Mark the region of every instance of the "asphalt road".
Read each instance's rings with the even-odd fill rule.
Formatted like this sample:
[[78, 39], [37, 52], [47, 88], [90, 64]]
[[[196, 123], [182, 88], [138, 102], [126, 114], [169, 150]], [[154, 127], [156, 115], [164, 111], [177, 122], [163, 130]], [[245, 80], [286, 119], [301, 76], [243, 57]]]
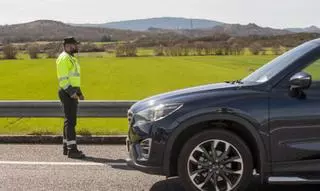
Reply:
[[[135, 190], [140, 191], [144, 190], [157, 191], [184, 191], [178, 178], [174, 178], [166, 180], [165, 177], [149, 175], [142, 173], [127, 167], [124, 160], [127, 156], [125, 146], [118, 146], [109, 145], [101, 146], [79, 146], [89, 157], [84, 160], [79, 160], [69, 159], [62, 155], [61, 146], [57, 145], [10, 145], [0, 144], [0, 191], [30, 190], [34, 191], [43, 190], [63, 190], [67, 191], [82, 190], [124, 191]], [[320, 190], [320, 185], [308, 186], [299, 185], [297, 186], [260, 185], [254, 182], [248, 191], [261, 191], [265, 190], [280, 191], [312, 191]]]

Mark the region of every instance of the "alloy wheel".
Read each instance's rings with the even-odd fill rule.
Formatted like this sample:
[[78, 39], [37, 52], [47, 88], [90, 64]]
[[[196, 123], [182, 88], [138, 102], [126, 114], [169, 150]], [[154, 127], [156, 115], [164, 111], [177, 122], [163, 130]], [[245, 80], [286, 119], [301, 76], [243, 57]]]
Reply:
[[243, 175], [244, 167], [243, 159], [240, 153], [235, 146], [225, 141], [213, 139], [201, 143], [197, 146], [194, 149], [189, 156], [187, 166], [190, 180], [191, 180], [195, 187], [202, 191], [212, 190], [217, 191], [230, 191], [234, 189], [239, 183]]

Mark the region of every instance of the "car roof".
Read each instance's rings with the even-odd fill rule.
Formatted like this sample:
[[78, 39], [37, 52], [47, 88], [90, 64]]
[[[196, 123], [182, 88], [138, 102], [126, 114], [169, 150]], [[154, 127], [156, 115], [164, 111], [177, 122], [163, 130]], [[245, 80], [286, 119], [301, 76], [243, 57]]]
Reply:
[[320, 44], [320, 38], [315, 39], [308, 42], [310, 42]]

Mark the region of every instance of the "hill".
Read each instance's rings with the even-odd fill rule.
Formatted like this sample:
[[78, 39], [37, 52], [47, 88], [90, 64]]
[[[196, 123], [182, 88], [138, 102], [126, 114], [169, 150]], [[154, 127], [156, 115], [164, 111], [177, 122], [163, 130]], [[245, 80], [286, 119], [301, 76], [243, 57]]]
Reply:
[[261, 27], [255, 24], [242, 25], [238, 24], [222, 24], [224, 25], [219, 25], [212, 28], [202, 29], [195, 29], [191, 30], [187, 29], [175, 30], [168, 29], [154, 28], [149, 28], [149, 32], [164, 33], [169, 32], [178, 34], [183, 35], [189, 37], [202, 37], [213, 36], [216, 34], [225, 34], [227, 35], [236, 37], [236, 36], [240, 37], [249, 36], [275, 36], [292, 34], [295, 33], [287, 30], [276, 29], [264, 27]]
[[[262, 27], [252, 23], [247, 25], [233, 24], [225, 24], [221, 22], [202, 20], [192, 19], [174, 18], [165, 17], [167, 18], [159, 18], [121, 22], [123, 26], [127, 23], [126, 27], [133, 30], [116, 29], [100, 27], [103, 25], [86, 25], [76, 26], [56, 21], [48, 20], [41, 20], [20, 24], [0, 26], [0, 42], [20, 42], [43, 41], [59, 41], [68, 36], [74, 36], [83, 41], [101, 41], [103, 37], [109, 37], [104, 39], [115, 41], [129, 41], [141, 39], [151, 39], [158, 41], [187, 40], [191, 38], [214, 36], [222, 33], [231, 36], [241, 37], [252, 36], [275, 36], [293, 34], [302, 32], [307, 33], [320, 33], [320, 29], [316, 27], [311, 27], [304, 29], [293, 29], [285, 30], [266, 27]], [[148, 29], [144, 31], [139, 31], [135, 30], [139, 23], [141, 24], [140, 27], [147, 26], [140, 23], [149, 23], [148, 25]], [[184, 29], [188, 24], [194, 28], [192, 30], [187, 28]], [[153, 25], [150, 24], [154, 21]], [[131, 24], [139, 22], [136, 24]]]
[[261, 27], [255, 24], [251, 23], [247, 25], [233, 24], [226, 24], [214, 27], [214, 28], [206, 30], [212, 33], [223, 33], [227, 34], [231, 36], [250, 36], [254, 35], [261, 36], [271, 36], [284, 35], [292, 33], [292, 32], [285, 30], [277, 29], [266, 27]]
[[320, 28], [319, 28], [315, 26], [309, 26], [311, 27], [303, 28], [290, 28], [286, 29], [292, 32], [299, 33], [305, 32], [303, 33], [320, 33]]
[[86, 41], [100, 41], [103, 36], [110, 36], [114, 40], [133, 40], [142, 36], [145, 33], [134, 31], [123, 30], [113, 29], [100, 28], [86, 27], [81, 27], [68, 25], [61, 22], [48, 20], [40, 20], [36, 21], [22, 24], [8, 25], [0, 26], [0, 42], [7, 42], [5, 41], [14, 42], [42, 41], [55, 41], [60, 40], [67, 36], [76, 36], [79, 40]]
[[228, 24], [221, 22], [212, 20], [200, 19], [193, 19], [170, 17], [162, 17], [156, 18], [123, 21], [107, 23], [103, 24], [83, 24], [73, 25], [76, 26], [95, 27], [108, 28], [123, 29], [137, 31], [145, 31], [161, 33], [168, 32], [173, 32], [184, 35], [189, 36], [197, 36], [195, 37], [208, 36], [218, 33], [224, 33], [233, 36], [249, 36], [251, 35], [266, 36], [283, 35], [293, 33], [293, 32], [288, 30], [276, 29], [265, 27], [261, 27], [255, 24], [251, 23], [247, 25], [233, 24]]
[[113, 22], [101, 24], [85, 24], [75, 25], [78, 26], [85, 26], [96, 27], [111, 28], [128, 30], [141, 31], [145, 31], [149, 29], [150, 28], [171, 29], [177, 30], [180, 29], [192, 29], [211, 28], [220, 25], [224, 24], [224, 23], [216, 21], [203, 19], [189, 19], [185, 18], [169, 17], [161, 17], [159, 18], [142, 19], [134, 20], [129, 20], [125, 21]]

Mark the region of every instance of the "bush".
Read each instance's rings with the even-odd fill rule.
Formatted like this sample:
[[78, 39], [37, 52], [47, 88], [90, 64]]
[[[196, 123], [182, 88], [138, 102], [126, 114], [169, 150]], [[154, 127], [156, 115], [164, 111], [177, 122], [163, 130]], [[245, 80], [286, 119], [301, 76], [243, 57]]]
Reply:
[[233, 54], [232, 49], [232, 45], [226, 42], [223, 42], [222, 45], [223, 51], [223, 55], [232, 55]]
[[137, 56], [137, 49], [136, 45], [132, 44], [133, 43], [130, 43], [126, 44], [121, 44], [116, 47], [116, 57], [133, 57]]
[[57, 58], [58, 54], [58, 51], [55, 49], [51, 49], [46, 51], [47, 57], [48, 58]]
[[157, 56], [164, 56], [165, 54], [165, 48], [161, 45], [158, 47], [154, 48], [154, 55]]
[[213, 53], [213, 44], [211, 43], [205, 43], [204, 45], [203, 43], [204, 52], [206, 56], [214, 54]]
[[57, 51], [57, 52], [61, 52], [63, 49], [63, 45], [60, 43], [53, 42], [45, 44], [39, 47], [41, 47], [41, 51], [42, 50], [46, 52], [49, 50], [53, 50], [53, 49]]
[[5, 59], [16, 59], [16, 57], [17, 53], [18, 53], [16, 48], [14, 46], [10, 45], [7, 45], [3, 47], [4, 60]]
[[167, 56], [182, 56], [184, 53], [182, 45], [178, 44], [175, 44], [177, 45], [167, 48], [166, 53]]
[[214, 50], [214, 54], [218, 56], [224, 55], [223, 54], [223, 49], [221, 48], [217, 48]]
[[259, 55], [260, 52], [263, 51], [263, 48], [261, 44], [256, 42], [252, 44], [251, 44], [249, 48], [250, 52], [254, 55]]
[[278, 45], [276, 45], [272, 47], [272, 52], [276, 55], [280, 55], [281, 53], [281, 47]]
[[204, 43], [200, 42], [196, 42], [194, 46], [195, 46], [196, 54], [197, 56], [201, 56], [204, 54], [202, 54], [204, 50]]
[[128, 44], [125, 46], [126, 50], [125, 48], [126, 52], [126, 55], [130, 57], [134, 57], [137, 56], [137, 47], [133, 44]]
[[42, 49], [43, 49], [43, 51], [47, 54], [47, 58], [57, 58], [58, 54], [58, 53], [63, 51], [63, 47], [61, 43], [49, 43], [45, 45], [44, 45]]
[[112, 40], [111, 36], [109, 35], [104, 35], [102, 36], [100, 41], [103, 42], [111, 42]]
[[122, 57], [126, 56], [125, 49], [124, 45], [122, 44], [118, 44], [120, 45], [117, 45], [116, 49], [115, 53], [116, 51], [116, 57]]
[[242, 48], [238, 43], [233, 43], [231, 46], [233, 56], [234, 55], [238, 55], [243, 54], [244, 50], [243, 46]]
[[93, 43], [83, 43], [85, 44], [81, 44], [79, 48], [79, 51], [82, 52], [104, 52], [105, 50], [106, 49], [102, 46], [99, 46]]
[[36, 45], [29, 45], [27, 49], [29, 55], [31, 59], [37, 59], [40, 52], [40, 50], [38, 46]]
[[219, 56], [223, 55], [224, 54], [224, 50], [223, 45], [221, 42], [216, 42], [212, 44], [213, 54]]

